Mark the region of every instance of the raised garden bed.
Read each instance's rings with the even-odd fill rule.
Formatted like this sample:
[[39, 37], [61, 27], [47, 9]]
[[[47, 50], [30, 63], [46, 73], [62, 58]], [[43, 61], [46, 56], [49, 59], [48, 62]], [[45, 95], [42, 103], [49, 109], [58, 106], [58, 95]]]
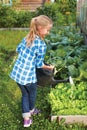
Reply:
[[87, 92], [87, 82], [81, 82], [77, 84], [73, 84], [65, 83], [67, 84], [62, 83], [57, 85], [56, 87], [51, 90], [48, 96], [48, 101], [51, 105], [52, 114], [51, 119], [51, 121], [56, 120], [58, 121], [58, 124], [63, 118], [65, 124], [66, 123], [81, 123], [85, 125], [87, 125], [87, 100], [86, 96]]
[[52, 88], [49, 94], [48, 95], [47, 99], [50, 104], [52, 112], [51, 120], [57, 119], [59, 123], [62, 118], [66, 119], [65, 120], [64, 123], [75, 123], [73, 122], [81, 123], [85, 123], [83, 124], [87, 125], [87, 60], [86, 62], [87, 56], [87, 45], [84, 45], [83, 41], [83, 37], [80, 33], [76, 28], [65, 27], [65, 28], [58, 29], [54, 29], [49, 37], [50, 41], [48, 40], [47, 39], [48, 46], [48, 50], [47, 54], [49, 55], [49, 58], [47, 58], [47, 62], [51, 64], [55, 65], [56, 70], [55, 77], [57, 79], [63, 79], [69, 77], [67, 76], [71, 76], [74, 82], [74, 84], [66, 83], [61, 83], [55, 86], [55, 88]]

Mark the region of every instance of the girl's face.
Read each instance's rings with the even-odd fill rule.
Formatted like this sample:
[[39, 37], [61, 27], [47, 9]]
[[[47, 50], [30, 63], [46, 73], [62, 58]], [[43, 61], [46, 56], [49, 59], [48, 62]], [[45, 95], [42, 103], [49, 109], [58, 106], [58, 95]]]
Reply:
[[44, 38], [47, 34], [48, 35], [52, 27], [52, 25], [48, 25], [50, 26], [43, 27], [39, 26], [38, 29], [38, 33], [39, 31], [40, 36]]

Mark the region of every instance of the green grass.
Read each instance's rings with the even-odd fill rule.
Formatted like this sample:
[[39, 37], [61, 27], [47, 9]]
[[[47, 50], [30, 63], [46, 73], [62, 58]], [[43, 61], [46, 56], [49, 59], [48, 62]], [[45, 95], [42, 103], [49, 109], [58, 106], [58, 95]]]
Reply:
[[1, 38], [0, 42], [0, 46], [5, 47], [3, 48], [14, 49], [14, 51], [18, 43], [19, 44], [20, 43], [23, 37], [25, 37], [28, 32], [29, 31], [24, 31], [18, 30], [20, 31], [15, 31], [9, 30], [11, 31], [5, 30], [4, 31], [0, 31], [0, 40]]
[[[9, 74], [10, 69], [9, 66], [11, 64], [15, 51], [16, 47], [23, 37], [26, 36], [27, 32], [28, 31], [0, 31], [0, 130], [24, 130], [22, 123], [23, 122], [22, 118], [21, 105], [21, 93], [17, 85], [14, 81], [10, 79]], [[45, 87], [43, 88], [38, 88], [38, 92], [37, 96], [36, 105], [40, 110], [41, 108], [42, 113], [37, 116], [33, 116], [33, 123], [30, 128], [26, 128], [26, 129], [31, 130], [86, 130], [86, 128], [84, 128], [82, 124], [77, 125], [77, 124], [70, 125], [58, 124], [58, 122], [54, 121], [55, 122], [50, 122], [49, 117], [50, 117], [51, 111], [49, 103], [47, 101], [47, 96], [50, 91], [50, 88]]]

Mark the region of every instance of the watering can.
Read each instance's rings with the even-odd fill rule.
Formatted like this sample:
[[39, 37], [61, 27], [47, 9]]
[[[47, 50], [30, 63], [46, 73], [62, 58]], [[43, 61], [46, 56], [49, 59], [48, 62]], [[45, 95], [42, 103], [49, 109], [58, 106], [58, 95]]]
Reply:
[[38, 68], [36, 69], [37, 81], [37, 85], [43, 87], [47, 86], [54, 87], [59, 83], [65, 83], [70, 82], [69, 78], [61, 80], [58, 80], [54, 78], [54, 69], [52, 70], [40, 68]]

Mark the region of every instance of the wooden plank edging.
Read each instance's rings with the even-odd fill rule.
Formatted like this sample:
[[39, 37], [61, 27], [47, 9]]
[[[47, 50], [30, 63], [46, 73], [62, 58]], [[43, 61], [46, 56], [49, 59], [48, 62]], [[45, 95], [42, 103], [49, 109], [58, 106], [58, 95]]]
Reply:
[[60, 120], [64, 118], [65, 120], [65, 122], [63, 122], [67, 124], [80, 123], [84, 123], [82, 124], [87, 125], [87, 115], [63, 115], [59, 116], [53, 115], [55, 116], [51, 116], [51, 121], [58, 120], [59, 123], [60, 121]]

